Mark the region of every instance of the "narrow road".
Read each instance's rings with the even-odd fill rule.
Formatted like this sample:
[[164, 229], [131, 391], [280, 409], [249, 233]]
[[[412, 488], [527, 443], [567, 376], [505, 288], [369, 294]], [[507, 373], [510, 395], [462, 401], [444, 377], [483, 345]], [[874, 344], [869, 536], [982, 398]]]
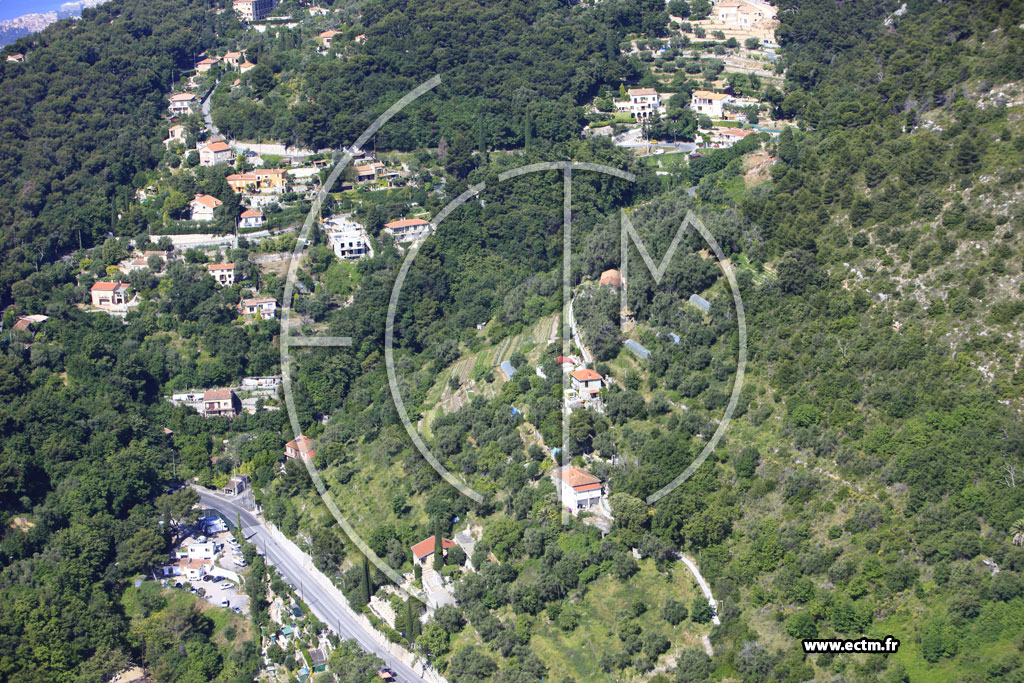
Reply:
[[572, 334], [573, 340], [580, 349], [583, 357], [584, 363], [589, 365], [593, 363], [593, 357], [583, 343], [582, 337], [578, 329], [573, 310], [574, 298], [570, 300], [568, 311], [568, 320]]
[[[254, 151], [258, 154], [274, 154], [284, 156], [306, 157], [316, 153], [312, 150], [297, 148], [293, 148], [281, 143], [245, 143], [224, 137], [226, 143], [238, 152]], [[201, 111], [205, 126], [211, 137], [219, 137], [220, 133], [213, 123], [210, 111], [212, 95], [220, 81], [216, 84], [201, 103]], [[319, 151], [333, 153], [333, 150], [327, 149]]]
[[290, 543], [281, 541], [276, 534], [271, 533], [262, 521], [233, 499], [198, 487], [194, 487], [203, 506], [217, 510], [234, 523], [240, 519], [244, 536], [265, 555], [266, 561], [277, 569], [284, 579], [297, 588], [297, 592], [318, 618], [336, 632], [342, 638], [355, 640], [364, 651], [377, 655], [395, 672], [397, 680], [408, 683], [425, 680], [438, 680], [426, 678], [383, 647], [371, 633], [357, 620], [348, 604], [317, 581], [310, 557]]
[[717, 612], [717, 604], [712, 595], [710, 586], [701, 574], [695, 562], [687, 556], [679, 553], [677, 557], [684, 563], [694, 576], [697, 582], [712, 608], [713, 614], [712, 619], [713, 625], [720, 625], [721, 622]]
[[[695, 561], [685, 555], [680, 553], [676, 555], [687, 567], [693, 575], [712, 608], [712, 623], [717, 626], [721, 624], [717, 609], [717, 604], [713, 597], [709, 584], [700, 573]], [[709, 637], [705, 634], [702, 638], [702, 642], [707, 655], [713, 658], [714, 652]]]

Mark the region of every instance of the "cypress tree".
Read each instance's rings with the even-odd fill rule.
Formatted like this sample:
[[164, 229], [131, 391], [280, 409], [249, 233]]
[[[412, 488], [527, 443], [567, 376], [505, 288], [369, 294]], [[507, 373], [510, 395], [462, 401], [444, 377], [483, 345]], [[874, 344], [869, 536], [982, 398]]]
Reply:
[[360, 574], [360, 583], [358, 596], [364, 605], [369, 603], [372, 594], [369, 563], [367, 559], [364, 556], [362, 566], [362, 571]]
[[406, 602], [406, 612], [405, 616], [406, 624], [406, 634], [409, 642], [414, 642], [421, 632], [421, 625], [418, 616], [418, 610], [414, 605], [414, 598], [409, 598]]
[[440, 571], [444, 563], [442, 539], [442, 527], [440, 523], [436, 523], [434, 533], [434, 544], [433, 567], [434, 571]]

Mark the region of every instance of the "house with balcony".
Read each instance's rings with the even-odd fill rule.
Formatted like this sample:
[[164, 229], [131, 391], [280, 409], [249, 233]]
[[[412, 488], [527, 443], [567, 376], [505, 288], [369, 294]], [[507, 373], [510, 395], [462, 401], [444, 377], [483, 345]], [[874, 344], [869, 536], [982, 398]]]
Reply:
[[412, 219], [403, 219], [386, 223], [382, 231], [392, 235], [396, 242], [409, 242], [424, 238], [429, 235], [433, 227], [431, 223], [423, 219], [416, 218]]
[[627, 99], [615, 103], [616, 110], [628, 113], [638, 122], [649, 120], [656, 113], [661, 111], [661, 102], [659, 93], [652, 88], [632, 88], [627, 90]]
[[93, 284], [90, 290], [92, 305], [95, 307], [108, 310], [116, 310], [123, 309], [127, 304], [129, 300], [129, 284], [118, 281], [101, 281]]
[[252, 299], [244, 299], [239, 303], [238, 308], [240, 315], [247, 317], [257, 317], [264, 320], [269, 320], [274, 318], [276, 313], [276, 300], [273, 298], [254, 298]]
[[230, 286], [234, 284], [236, 280], [235, 269], [235, 264], [233, 263], [208, 264], [207, 269], [208, 273], [214, 278], [217, 283], [223, 286]]
[[721, 119], [724, 114], [724, 105], [732, 103], [732, 96], [725, 94], [702, 90], [694, 90], [691, 94], [690, 108], [696, 114], [704, 114], [714, 119]]
[[595, 508], [600, 505], [603, 489], [601, 481], [584, 468], [564, 467], [556, 469], [552, 476], [561, 496], [562, 504], [576, 515], [579, 511]]
[[265, 220], [262, 211], [255, 209], [249, 209], [241, 213], [239, 224], [239, 227], [244, 228], [254, 228], [263, 227]]
[[345, 260], [352, 260], [373, 255], [373, 251], [363, 226], [344, 219], [340, 221], [333, 220], [324, 225], [328, 243], [338, 258]]
[[210, 167], [220, 163], [229, 163], [233, 161], [234, 157], [234, 152], [230, 146], [224, 141], [219, 140], [210, 143], [200, 149], [198, 153], [200, 166]]
[[203, 397], [203, 413], [205, 417], [213, 417], [220, 416], [233, 418], [239, 414], [241, 408], [241, 404], [239, 398], [229, 387], [225, 389], [214, 389], [205, 391]]
[[193, 109], [198, 103], [196, 96], [190, 93], [180, 93], [171, 95], [168, 108], [173, 114], [182, 115], [187, 115], [192, 113]]

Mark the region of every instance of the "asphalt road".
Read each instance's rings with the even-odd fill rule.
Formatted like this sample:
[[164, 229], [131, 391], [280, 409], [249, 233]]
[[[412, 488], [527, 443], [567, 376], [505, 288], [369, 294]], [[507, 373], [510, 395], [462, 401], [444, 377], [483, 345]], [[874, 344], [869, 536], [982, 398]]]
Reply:
[[398, 681], [409, 682], [424, 680], [418, 673], [381, 647], [373, 636], [366, 631], [332, 595], [309, 577], [309, 558], [291, 553], [271, 536], [257, 517], [230, 498], [196, 487], [201, 503], [206, 507], [218, 510], [233, 523], [240, 517], [244, 536], [265, 554], [266, 561], [275, 567], [285, 580], [297, 587], [301, 586], [300, 596], [317, 617], [343, 638], [355, 640], [364, 651], [378, 655], [395, 673]]

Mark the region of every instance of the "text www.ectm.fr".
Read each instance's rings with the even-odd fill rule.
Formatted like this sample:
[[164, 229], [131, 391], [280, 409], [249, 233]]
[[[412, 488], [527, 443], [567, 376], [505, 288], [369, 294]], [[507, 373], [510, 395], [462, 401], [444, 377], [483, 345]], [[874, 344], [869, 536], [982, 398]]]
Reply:
[[805, 653], [896, 653], [901, 642], [892, 636], [885, 636], [884, 639], [861, 638], [857, 639], [804, 639], [802, 642]]

